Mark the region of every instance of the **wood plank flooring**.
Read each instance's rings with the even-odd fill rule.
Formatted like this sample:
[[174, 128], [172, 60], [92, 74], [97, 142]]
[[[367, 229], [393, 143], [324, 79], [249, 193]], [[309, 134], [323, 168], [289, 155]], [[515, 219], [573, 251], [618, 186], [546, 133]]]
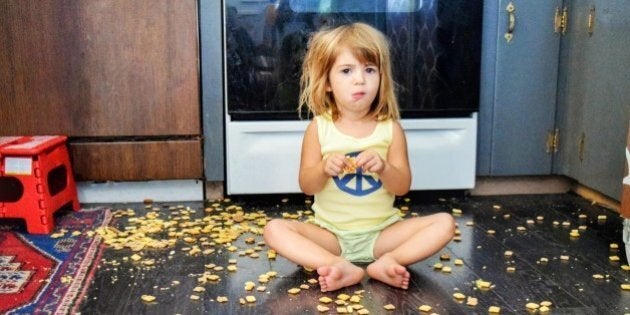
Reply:
[[[248, 214], [261, 213], [271, 218], [310, 209], [304, 195], [233, 197], [231, 201], [222, 201], [215, 211], [205, 212], [214, 202], [180, 204], [108, 204], [113, 209], [135, 209], [134, 218], [141, 218], [150, 211], [160, 219], [179, 223], [171, 227], [171, 231], [184, 233], [167, 236], [168, 228], [152, 236], [158, 239], [175, 239], [176, 245], [162, 249], [144, 249], [140, 251], [105, 249], [99, 267], [81, 307], [83, 314], [318, 314], [319, 298], [325, 296], [335, 300], [341, 292], [351, 296], [360, 290], [360, 304], [372, 314], [418, 314], [420, 305], [430, 305], [435, 314], [488, 314], [489, 306], [499, 306], [502, 314], [532, 314], [526, 307], [526, 303], [550, 301], [552, 314], [630, 314], [630, 291], [622, 291], [621, 283], [630, 283], [630, 272], [621, 268], [627, 263], [622, 234], [622, 221], [618, 214], [600, 207], [572, 194], [491, 196], [477, 197], [446, 195], [412, 195], [397, 200], [398, 206], [410, 207], [406, 215], [421, 215], [443, 211], [451, 213], [454, 208], [463, 210], [456, 218], [462, 241], [452, 241], [435, 256], [409, 267], [412, 276], [410, 288], [406, 290], [395, 289], [367, 278], [356, 286], [322, 294], [315, 284], [295, 295], [286, 291], [318, 277], [278, 256], [275, 260], [269, 260], [260, 234], [244, 233], [231, 243], [237, 250], [230, 251], [227, 244], [210, 244], [217, 235], [203, 233], [187, 235], [196, 225], [184, 222], [209, 222], [214, 215], [215, 227], [247, 226], [257, 228], [258, 218], [247, 219]], [[224, 270], [210, 270], [221, 279], [200, 284], [198, 278], [208, 271], [208, 264], [220, 265]], [[114, 226], [123, 231], [136, 224], [126, 216], [115, 219]], [[479, 299], [477, 306], [469, 306], [453, 297], [456, 292]], [[264, 291], [246, 291], [244, 287], [247, 280], [266, 287]], [[241, 223], [231, 221], [239, 210], [231, 205], [240, 205], [247, 216]], [[270, 271], [278, 272], [268, 283], [259, 283], [259, 276]], [[216, 250], [210, 254], [189, 254], [193, 247]], [[475, 282], [480, 279], [490, 282], [493, 287], [479, 290]], [[438, 262], [453, 269], [449, 274], [433, 267]], [[241, 254], [256, 247], [260, 257], [254, 258]], [[150, 303], [141, 301], [141, 295], [154, 295], [157, 301]], [[256, 302], [241, 304], [239, 299], [254, 295]], [[323, 314], [337, 314], [337, 304], [325, 304], [331, 310]], [[236, 271], [227, 271], [231, 259], [236, 259]], [[144, 258], [136, 262], [130, 258], [135, 252]], [[395, 311], [387, 311], [382, 307], [387, 304], [395, 305]], [[149, 267], [141, 262], [155, 258], [155, 263]], [[217, 296], [227, 296], [228, 302], [218, 303]], [[576, 238], [568, 234], [578, 228], [580, 236]], [[454, 259], [462, 259], [464, 263], [461, 267], [454, 264]], [[449, 254], [450, 260], [440, 260], [440, 254]], [[610, 250], [610, 243], [618, 244], [619, 250]], [[609, 256], [618, 256], [620, 261], [612, 262]], [[245, 243], [249, 237], [254, 237], [255, 243]], [[512, 257], [505, 257], [505, 251], [513, 251]], [[593, 279], [594, 274], [601, 274], [604, 279]], [[194, 287], [203, 287], [205, 291], [195, 292]], [[191, 300], [191, 295], [198, 295], [200, 300]], [[606, 215], [606, 220], [597, 220], [600, 215]], [[506, 267], [514, 267], [514, 271], [508, 272]]]

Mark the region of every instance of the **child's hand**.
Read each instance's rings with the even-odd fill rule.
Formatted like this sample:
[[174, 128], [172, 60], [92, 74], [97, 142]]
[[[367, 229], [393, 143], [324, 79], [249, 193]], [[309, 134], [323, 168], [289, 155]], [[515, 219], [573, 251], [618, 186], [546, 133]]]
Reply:
[[371, 150], [367, 150], [362, 152], [356, 157], [355, 161], [357, 167], [361, 167], [365, 173], [366, 172], [380, 174], [385, 168], [385, 162], [381, 156], [376, 152]]
[[325, 174], [332, 176], [336, 176], [340, 174], [346, 165], [346, 159], [344, 155], [340, 154], [330, 154], [324, 161], [323, 169]]

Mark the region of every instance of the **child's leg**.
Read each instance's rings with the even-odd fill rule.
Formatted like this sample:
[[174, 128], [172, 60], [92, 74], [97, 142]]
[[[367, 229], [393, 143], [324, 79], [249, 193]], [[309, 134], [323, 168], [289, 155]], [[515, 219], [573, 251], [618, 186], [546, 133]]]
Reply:
[[432, 215], [407, 219], [393, 224], [382, 231], [375, 244], [374, 253], [377, 260], [368, 266], [367, 271], [371, 277], [396, 287], [407, 289], [410, 275], [404, 266], [418, 262], [432, 255], [444, 247], [453, 238], [455, 227], [454, 220], [450, 214], [444, 213], [439, 213]]
[[279, 254], [293, 262], [306, 267], [316, 269], [319, 275], [320, 288], [323, 292], [336, 290], [340, 288], [356, 284], [363, 278], [364, 271], [340, 256], [341, 250], [336, 236], [327, 230], [311, 224], [279, 219], [274, 219], [267, 223], [263, 235], [267, 245]]

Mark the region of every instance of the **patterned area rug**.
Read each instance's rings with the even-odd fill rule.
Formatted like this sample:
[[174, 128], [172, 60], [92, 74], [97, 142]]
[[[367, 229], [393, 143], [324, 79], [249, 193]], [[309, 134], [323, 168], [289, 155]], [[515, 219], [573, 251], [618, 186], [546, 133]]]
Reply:
[[13, 314], [59, 314], [74, 313], [75, 302], [83, 296], [92, 277], [96, 266], [102, 252], [101, 237], [97, 235], [89, 236], [87, 232], [108, 224], [111, 219], [111, 212], [107, 209], [90, 209], [74, 212], [65, 212], [57, 216], [55, 230], [52, 235], [29, 235], [22, 226], [5, 221], [0, 221], [0, 313]]

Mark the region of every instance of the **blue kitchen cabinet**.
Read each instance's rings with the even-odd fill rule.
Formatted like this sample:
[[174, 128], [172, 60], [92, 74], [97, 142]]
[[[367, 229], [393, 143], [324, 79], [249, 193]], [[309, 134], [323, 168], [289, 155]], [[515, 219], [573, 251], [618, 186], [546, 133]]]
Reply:
[[625, 156], [625, 134], [630, 116], [630, 73], [627, 69], [630, 61], [630, 2], [619, 0], [511, 1], [494, 0], [485, 2], [484, 25], [477, 175], [501, 176], [506, 175], [566, 175], [582, 184], [616, 199], [620, 198]]
[[620, 199], [625, 162], [626, 134], [630, 117], [630, 42], [630, 2], [622, 0], [573, 0], [564, 2], [568, 10], [566, 34], [562, 37], [560, 56], [560, 67], [558, 87], [558, 107], [557, 124], [560, 136], [558, 150], [554, 164], [554, 173], [566, 175], [589, 187], [616, 199]]
[[529, 1], [487, 0], [484, 4], [484, 37], [482, 55], [482, 64], [477, 173], [483, 175], [501, 176], [506, 175], [535, 175], [550, 174], [552, 169], [553, 151], [551, 145], [555, 129], [555, 117], [557, 90], [558, 60], [561, 32], [555, 25], [556, 12], [562, 5], [562, 0], [546, 1]]

